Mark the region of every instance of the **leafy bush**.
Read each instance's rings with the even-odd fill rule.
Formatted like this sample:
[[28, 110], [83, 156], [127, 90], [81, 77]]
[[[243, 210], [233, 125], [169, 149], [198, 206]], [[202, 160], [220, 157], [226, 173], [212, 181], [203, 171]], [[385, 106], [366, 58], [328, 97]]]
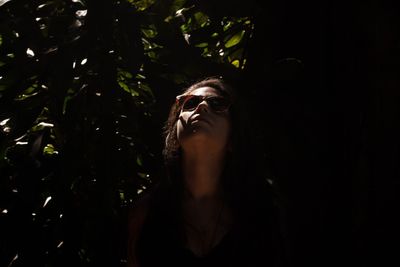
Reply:
[[70, 1], [54, 0], [2, 0], [0, 4], [1, 25], [0, 30], [0, 219], [1, 239], [0, 246], [0, 266], [72, 266], [125, 265], [125, 226], [127, 209], [143, 191], [150, 187], [162, 172], [160, 153], [162, 145], [160, 134], [167, 110], [178, 90], [192, 81], [205, 76], [221, 74], [233, 77], [246, 67], [246, 50], [255, 26], [251, 17], [223, 15], [223, 4], [227, 5], [228, 1], [223, 1], [215, 6], [188, 0], [124, 0], [116, 1], [74, 0]]

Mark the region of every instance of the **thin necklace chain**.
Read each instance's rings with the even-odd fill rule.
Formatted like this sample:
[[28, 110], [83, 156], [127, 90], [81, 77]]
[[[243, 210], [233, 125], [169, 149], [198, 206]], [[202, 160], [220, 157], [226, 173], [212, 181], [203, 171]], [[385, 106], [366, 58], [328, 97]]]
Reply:
[[[209, 244], [207, 244], [205, 238], [205, 234], [207, 230], [207, 227], [205, 230], [201, 230], [192, 224], [189, 220], [185, 219], [185, 223], [189, 226], [196, 232], [200, 235], [202, 250], [202, 255], [206, 254], [204, 253], [211, 249], [214, 243], [216, 238], [216, 234], [219, 227], [222, 215], [225, 205], [224, 201], [221, 206], [214, 229], [213, 233], [212, 234], [211, 239]], [[212, 218], [211, 218], [209, 223], [206, 225], [210, 225], [212, 221]], [[204, 238], [202, 237], [203, 235], [204, 237]]]

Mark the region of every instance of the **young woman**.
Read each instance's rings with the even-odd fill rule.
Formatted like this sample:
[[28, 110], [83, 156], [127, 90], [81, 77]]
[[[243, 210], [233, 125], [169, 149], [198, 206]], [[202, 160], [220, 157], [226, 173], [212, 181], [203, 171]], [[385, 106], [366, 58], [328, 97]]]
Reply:
[[171, 109], [165, 128], [165, 147], [163, 151], [167, 173], [165, 178], [145, 197], [136, 206], [129, 225], [130, 235], [128, 249], [128, 267], [169, 266], [276, 266], [281, 252], [280, 247], [279, 230], [276, 211], [271, 190], [263, 171], [259, 168], [260, 156], [256, 153], [251, 139], [246, 133], [248, 129], [243, 111], [232, 87], [219, 78], [208, 78], [192, 85], [177, 97]]

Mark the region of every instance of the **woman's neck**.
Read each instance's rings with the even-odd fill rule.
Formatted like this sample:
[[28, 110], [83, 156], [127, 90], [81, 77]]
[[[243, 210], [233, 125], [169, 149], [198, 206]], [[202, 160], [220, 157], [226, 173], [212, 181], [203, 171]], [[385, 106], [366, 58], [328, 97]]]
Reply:
[[211, 153], [199, 155], [200, 154], [191, 154], [183, 153], [182, 166], [185, 189], [190, 197], [194, 200], [199, 200], [217, 197], [220, 193], [220, 177], [223, 171], [224, 165], [224, 158], [223, 153]]

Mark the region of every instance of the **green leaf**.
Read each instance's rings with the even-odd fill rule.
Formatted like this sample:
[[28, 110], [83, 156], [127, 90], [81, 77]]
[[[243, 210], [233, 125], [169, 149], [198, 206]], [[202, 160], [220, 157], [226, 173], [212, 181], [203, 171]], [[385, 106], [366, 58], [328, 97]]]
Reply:
[[127, 0], [136, 7], [138, 11], [143, 11], [150, 7], [152, 5], [157, 1], [154, 0]]
[[143, 166], [142, 158], [141, 155], [137, 155], [137, 157], [136, 162], [138, 166]]
[[174, 0], [174, 1], [171, 7], [173, 13], [174, 11], [174, 13], [178, 10], [182, 8], [183, 8], [184, 4], [185, 4], [186, 0]]
[[233, 21], [229, 21], [223, 26], [223, 30], [226, 31], [234, 25]]
[[130, 86], [128, 86], [125, 82], [121, 81], [118, 81], [118, 83], [123, 90], [129, 93], [133, 96], [135, 97], [140, 95], [139, 94], [135, 89]]
[[135, 78], [141, 80], [143, 80], [147, 78], [145, 76], [141, 74], [137, 74]]
[[36, 89], [38, 89], [38, 84], [36, 83], [26, 89], [24, 92], [16, 97], [15, 100], [19, 101], [24, 100], [33, 96], [37, 95], [40, 92]]
[[153, 98], [154, 97], [153, 93], [151, 89], [148, 85], [148, 84], [142, 82], [138, 82], [138, 86], [142, 91], [146, 93], [151, 97]]
[[153, 51], [148, 51], [150, 52], [145, 53], [153, 62], [158, 60], [159, 58], [159, 54]]
[[54, 126], [55, 125], [51, 123], [41, 122], [31, 128], [32, 132], [40, 131], [46, 128], [53, 128]]
[[67, 106], [69, 101], [73, 99], [73, 96], [67, 95], [64, 99], [62, 111], [62, 114], [65, 115], [66, 113]]
[[241, 67], [240, 66], [240, 61], [236, 59], [237, 60], [232, 61], [231, 64], [237, 68]]
[[142, 33], [148, 38], [153, 38], [157, 35], [157, 31], [155, 29], [151, 29], [149, 28], [147, 29], [141, 29]]
[[232, 47], [238, 44], [242, 39], [244, 35], [245, 31], [243, 30], [239, 32], [234, 35], [225, 43], [225, 47], [228, 48]]
[[121, 70], [118, 70], [118, 74], [120, 75], [121, 80], [130, 79], [134, 76], [129, 72]]
[[119, 192], [119, 196], [121, 201], [124, 201], [125, 200], [125, 196], [124, 192]]
[[200, 43], [194, 46], [201, 48], [209, 46], [208, 45], [208, 43], [204, 42], [202, 43]]
[[45, 155], [49, 155], [58, 154], [58, 150], [57, 152], [52, 144], [47, 144], [43, 149], [43, 154]]
[[209, 23], [209, 19], [208, 16], [201, 12], [196, 12], [194, 15], [195, 18], [197, 22], [200, 26], [200, 27], [204, 27], [205, 26]]
[[150, 176], [146, 173], [142, 173], [138, 172], [138, 174], [137, 172], [138, 176], [144, 179], [148, 178]]

